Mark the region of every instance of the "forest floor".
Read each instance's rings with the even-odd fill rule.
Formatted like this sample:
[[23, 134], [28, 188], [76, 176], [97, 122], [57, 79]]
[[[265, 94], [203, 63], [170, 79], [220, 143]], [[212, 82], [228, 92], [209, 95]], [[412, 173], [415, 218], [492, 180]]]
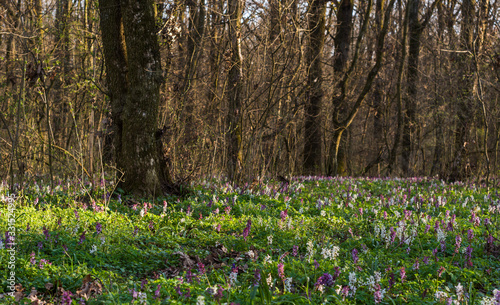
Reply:
[[219, 179], [205, 179], [193, 184], [191, 194], [185, 198], [169, 197], [142, 199], [124, 196], [119, 188], [110, 196], [114, 187], [105, 181], [96, 187], [74, 181], [61, 181], [53, 190], [41, 181], [24, 186], [16, 196], [9, 196], [7, 184], [0, 186], [0, 275], [0, 300], [2, 304], [340, 304], [481, 304], [500, 304], [500, 199], [498, 191], [479, 186], [459, 183], [451, 184], [428, 178], [394, 179], [295, 177], [289, 182], [267, 181], [235, 188]]

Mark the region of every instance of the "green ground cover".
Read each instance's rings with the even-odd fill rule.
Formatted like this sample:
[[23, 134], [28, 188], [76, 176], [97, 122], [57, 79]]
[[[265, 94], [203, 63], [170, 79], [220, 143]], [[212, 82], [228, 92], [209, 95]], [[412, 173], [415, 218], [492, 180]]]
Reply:
[[[366, 179], [297, 177], [288, 183], [270, 181], [235, 188], [217, 179], [207, 179], [193, 184], [193, 192], [185, 198], [170, 197], [151, 199], [141, 199], [109, 194], [113, 186], [106, 183], [94, 189], [76, 182], [63, 182], [52, 190], [41, 182], [25, 186], [16, 196], [14, 211], [5, 183], [0, 189], [0, 275], [0, 301], [6, 304], [39, 302], [49, 304], [389, 304], [500, 304], [500, 198], [497, 189], [461, 184], [448, 184], [434, 179]], [[12, 270], [15, 274], [15, 287], [9, 279]], [[16, 300], [9, 295], [14, 287]], [[9, 267], [13, 256], [15, 269]]]

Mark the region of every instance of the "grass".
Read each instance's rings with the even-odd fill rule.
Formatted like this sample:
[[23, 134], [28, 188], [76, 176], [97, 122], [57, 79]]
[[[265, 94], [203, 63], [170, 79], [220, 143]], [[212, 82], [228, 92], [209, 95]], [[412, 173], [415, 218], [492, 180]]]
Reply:
[[[94, 188], [76, 181], [64, 181], [52, 190], [41, 182], [25, 185], [15, 196], [15, 221], [9, 224], [9, 195], [5, 184], [1, 186], [0, 223], [0, 272], [8, 275], [0, 280], [0, 304], [30, 303], [35, 300], [48, 304], [290, 304], [404, 304], [445, 304], [450, 301], [462, 304], [500, 304], [500, 255], [499, 228], [500, 200], [498, 191], [461, 183], [451, 184], [424, 178], [402, 179], [372, 179], [297, 177], [288, 184], [273, 181], [251, 186], [234, 187], [217, 179], [206, 179], [193, 184], [193, 194], [186, 198], [171, 197], [144, 199], [121, 196], [119, 191], [110, 196], [104, 192], [114, 187], [104, 183]], [[7, 242], [10, 224], [15, 226], [15, 252]], [[15, 287], [10, 287], [9, 273], [15, 271]], [[15, 269], [8, 268], [12, 256], [15, 260]]]

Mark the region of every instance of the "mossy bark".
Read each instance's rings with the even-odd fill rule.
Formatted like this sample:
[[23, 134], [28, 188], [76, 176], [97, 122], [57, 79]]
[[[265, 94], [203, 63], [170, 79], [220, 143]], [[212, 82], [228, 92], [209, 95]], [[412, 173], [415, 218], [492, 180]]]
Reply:
[[163, 80], [160, 59], [159, 46], [156, 33], [154, 3], [150, 1], [112, 0], [100, 0], [101, 26], [109, 89], [113, 114], [115, 154], [117, 168], [123, 171], [123, 180], [120, 186], [127, 192], [149, 196], [158, 194], [171, 183], [166, 167], [162, 165], [160, 141], [157, 132], [157, 122], [159, 102], [159, 88]]

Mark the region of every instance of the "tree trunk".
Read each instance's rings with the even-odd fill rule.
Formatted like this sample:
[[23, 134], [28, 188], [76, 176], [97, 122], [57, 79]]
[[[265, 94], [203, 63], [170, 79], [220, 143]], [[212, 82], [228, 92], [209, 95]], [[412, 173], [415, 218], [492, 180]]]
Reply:
[[243, 96], [243, 79], [242, 64], [241, 41], [241, 21], [243, 8], [243, 4], [242, 0], [228, 0], [229, 18], [229, 41], [231, 53], [230, 68], [228, 74], [228, 86], [227, 94], [228, 112], [226, 118], [226, 147], [227, 163], [226, 167], [229, 180], [239, 180], [239, 176], [242, 164], [242, 153], [241, 149], [242, 133], [242, 120], [241, 107]]
[[474, 80], [475, 66], [473, 62], [474, 43], [479, 44], [482, 42], [474, 40], [474, 21], [476, 0], [463, 0], [461, 8], [462, 18], [460, 32], [460, 43], [461, 49], [466, 52], [458, 54], [459, 69], [457, 85], [459, 89], [457, 111], [457, 123], [455, 133], [455, 141], [454, 145], [455, 153], [448, 179], [453, 181], [466, 179], [470, 174], [468, 160], [469, 157], [468, 150], [470, 146], [470, 134], [476, 113], [474, 100], [475, 90]]
[[159, 86], [163, 80], [160, 62], [159, 46], [156, 34], [154, 6], [152, 1], [110, 0], [100, 0], [101, 27], [107, 72], [107, 78], [112, 107], [113, 128], [117, 168], [123, 171], [123, 180], [120, 186], [127, 192], [144, 195], [154, 195], [172, 185], [168, 171], [162, 162], [161, 149], [157, 127], [157, 121], [159, 102]]
[[407, 93], [404, 102], [406, 113], [404, 117], [402, 147], [402, 171], [404, 175], [411, 176], [414, 174], [413, 169], [413, 151], [419, 150], [415, 147], [415, 141], [418, 122], [416, 118], [417, 109], [418, 79], [418, 70], [420, 50], [421, 26], [419, 20], [420, 0], [409, 0], [408, 5], [408, 24], [409, 44], [408, 61], [407, 84]]
[[322, 75], [323, 65], [321, 61], [322, 57], [325, 38], [325, 24], [326, 0], [310, 0], [308, 16], [309, 41], [306, 58], [308, 69], [305, 109], [304, 150], [303, 170], [305, 175], [315, 175], [321, 173], [322, 150], [321, 145], [321, 121], [320, 112], [323, 95], [322, 82], [323, 77]]
[[[341, 77], [345, 71], [349, 57], [350, 46], [351, 42], [351, 35], [353, 24], [352, 16], [353, 14], [353, 8], [354, 4], [352, 0], [342, 0], [339, 4], [337, 12], [337, 24], [338, 22], [337, 31], [334, 40], [335, 55], [333, 64], [334, 72], [337, 75]], [[339, 144], [335, 141], [333, 146], [338, 151], [336, 172], [333, 174], [340, 175], [347, 175], [347, 142], [346, 137], [341, 137]], [[334, 135], [334, 139], [343, 132], [338, 124], [334, 124], [333, 127], [335, 130]], [[345, 111], [344, 106], [338, 111], [341, 112]], [[340, 103], [334, 99], [335, 105]], [[329, 164], [329, 168], [333, 168], [333, 164]], [[334, 122], [338, 122], [338, 116]], [[335, 99], [339, 99], [338, 95]]]

